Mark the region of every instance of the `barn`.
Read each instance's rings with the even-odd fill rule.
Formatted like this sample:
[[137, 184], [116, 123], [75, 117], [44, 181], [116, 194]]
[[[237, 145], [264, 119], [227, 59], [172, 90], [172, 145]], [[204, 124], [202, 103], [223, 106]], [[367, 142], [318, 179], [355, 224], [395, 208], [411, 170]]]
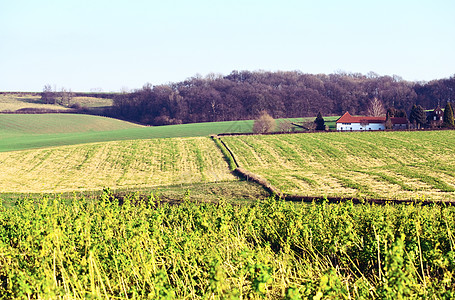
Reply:
[[[360, 131], [381, 130], [385, 130], [386, 117], [355, 116], [351, 116], [348, 111], [336, 121], [336, 129], [339, 131]], [[391, 119], [393, 127], [393, 129], [407, 129], [407, 118], [392, 117]]]

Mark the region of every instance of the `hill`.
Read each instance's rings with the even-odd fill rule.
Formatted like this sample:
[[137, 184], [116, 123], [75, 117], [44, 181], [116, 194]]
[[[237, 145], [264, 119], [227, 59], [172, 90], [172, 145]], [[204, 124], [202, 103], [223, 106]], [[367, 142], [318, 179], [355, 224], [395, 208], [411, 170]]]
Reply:
[[352, 114], [366, 114], [371, 108], [373, 99], [377, 99], [386, 109], [393, 108], [409, 112], [415, 103], [427, 109], [432, 109], [439, 105], [445, 106], [448, 99], [455, 99], [455, 77], [423, 83], [409, 82], [397, 76], [380, 76], [372, 72], [365, 75], [359, 73], [351, 74], [342, 73], [313, 75], [300, 72], [234, 71], [226, 76], [211, 74], [204, 78], [197, 76], [184, 80], [186, 81], [154, 86], [147, 84], [141, 89], [128, 93], [118, 94], [113, 97], [113, 104], [110, 114], [119, 118], [149, 125], [159, 125], [215, 121], [226, 121], [246, 119], [253, 119], [259, 116], [261, 111], [267, 111], [273, 118], [315, 116], [320, 112], [324, 115], [341, 115], [348, 111]]
[[77, 114], [0, 114], [0, 134], [39, 134], [74, 133], [104, 131], [138, 128], [144, 127], [133, 123], [132, 123], [110, 118], [89, 115]]
[[[146, 127], [123, 121], [98, 116], [66, 114], [44, 114], [40, 115], [0, 114], [0, 152], [68, 145], [123, 140], [181, 137], [194, 137], [209, 136], [213, 134], [228, 133], [251, 133], [254, 120], [230, 121], [186, 124], [150, 127]], [[278, 119], [277, 124], [283, 123], [309, 121], [314, 118], [296, 118], [294, 119]], [[328, 124], [333, 125], [334, 116]]]
[[71, 111], [71, 107], [76, 107], [91, 113], [102, 113], [104, 109], [112, 106], [113, 100], [106, 97], [115, 95], [103, 94], [93, 94], [73, 93], [69, 100], [64, 103], [59, 98], [58, 93], [54, 93], [57, 100], [55, 104], [47, 104], [43, 103], [40, 93], [24, 93], [0, 92], [0, 112], [20, 112], [24, 110], [39, 110], [64, 112]]

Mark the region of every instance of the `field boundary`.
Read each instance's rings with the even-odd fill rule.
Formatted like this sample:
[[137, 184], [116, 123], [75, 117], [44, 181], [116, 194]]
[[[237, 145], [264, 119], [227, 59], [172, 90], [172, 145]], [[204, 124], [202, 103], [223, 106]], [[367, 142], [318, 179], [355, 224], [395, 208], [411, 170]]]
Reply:
[[286, 194], [282, 192], [277, 188], [271, 184], [264, 178], [241, 167], [235, 159], [235, 155], [219, 136], [212, 136], [213, 141], [219, 141], [226, 151], [221, 150], [226, 157], [225, 151], [230, 154], [232, 160], [235, 162], [236, 167], [232, 172], [233, 174], [242, 179], [256, 183], [260, 185], [275, 198], [293, 202], [305, 202], [307, 203], [327, 201], [329, 203], [337, 203], [351, 201], [355, 204], [365, 204], [365, 203], [378, 205], [397, 204], [413, 204], [425, 206], [430, 205], [438, 205], [455, 206], [455, 201], [433, 201], [414, 199], [416, 200], [408, 199], [383, 199], [367, 198], [345, 197], [310, 196]]
[[283, 131], [278, 132], [256, 133], [251, 132], [249, 133], [223, 133], [217, 134], [218, 137], [229, 136], [242, 136], [265, 135], [273, 135], [294, 134], [327, 133], [345, 133], [354, 132], [358, 133], [363, 132], [373, 133], [380, 132], [417, 132], [440, 131], [444, 131], [455, 130], [455, 128], [423, 128], [421, 129], [401, 129], [393, 130], [395, 129], [383, 130], [328, 130], [324, 130], [316, 131], [318, 130], [296, 131], [289, 131], [291, 132]]

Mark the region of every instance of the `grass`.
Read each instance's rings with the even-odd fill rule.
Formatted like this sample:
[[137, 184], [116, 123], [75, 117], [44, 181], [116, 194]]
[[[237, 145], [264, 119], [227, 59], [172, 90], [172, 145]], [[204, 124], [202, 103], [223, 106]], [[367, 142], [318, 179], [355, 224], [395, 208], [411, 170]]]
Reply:
[[[111, 193], [117, 195], [127, 195], [134, 194], [142, 198], [148, 197], [152, 194], [158, 197], [161, 201], [171, 203], [180, 203], [184, 201], [199, 202], [211, 202], [226, 201], [234, 204], [243, 204], [269, 197], [269, 194], [259, 185], [246, 181], [236, 181], [200, 182], [188, 183], [140, 188], [135, 187], [131, 188], [108, 188]], [[83, 190], [67, 192], [51, 193], [30, 193], [18, 192], [0, 193], [0, 199], [4, 207], [9, 209], [26, 199], [34, 199], [46, 197], [48, 199], [61, 201], [68, 204], [76, 198], [91, 201], [96, 201], [103, 194], [104, 190], [100, 188], [95, 190]]]
[[[253, 120], [187, 124], [151, 127], [146, 127], [113, 119], [95, 116], [67, 114], [19, 115], [0, 114], [0, 152], [20, 150], [87, 143], [139, 139], [209, 136], [213, 134], [226, 133], [251, 133], [253, 124]], [[302, 121], [302, 119], [286, 119], [295, 122]], [[282, 123], [285, 119], [278, 119]]]
[[454, 207], [401, 205], [380, 207], [367, 205], [313, 203], [309, 205], [299, 205], [268, 199], [242, 205], [235, 205], [221, 201], [217, 203], [195, 203], [186, 199], [179, 205], [162, 205], [155, 195], [140, 200], [134, 195], [122, 200], [121, 204], [107, 192], [92, 200], [75, 197], [68, 203], [43, 197], [23, 199], [10, 209], [0, 209], [0, 294], [5, 298], [39, 299], [62, 298], [144, 299], [149, 298], [180, 299], [413, 299], [421, 298], [453, 299], [455, 295], [453, 273], [455, 269], [454, 243], [455, 211]]
[[[10, 94], [0, 94], [0, 112], [12, 112], [20, 109], [27, 108], [40, 109], [57, 110], [61, 111], [68, 110], [68, 107], [57, 104], [45, 104], [41, 102], [41, 96], [37, 95], [23, 95], [19, 93], [17, 94], [12, 93]], [[94, 110], [98, 109], [112, 106], [113, 100], [101, 98], [79, 96], [81, 97], [73, 97], [68, 105], [70, 106], [77, 103], [81, 108], [85, 108], [89, 110]]]
[[287, 193], [314, 196], [326, 195], [331, 196], [406, 199], [423, 198], [433, 200], [455, 200], [455, 149], [452, 142], [455, 137], [455, 131], [434, 131], [432, 132], [370, 132], [303, 134], [268, 136], [248, 136], [222, 137], [223, 141], [229, 146], [241, 166], [265, 178], [279, 189]]
[[0, 94], [0, 112], [12, 112], [20, 109], [27, 108], [41, 109], [62, 110], [66, 110], [69, 109], [59, 105], [53, 105], [45, 104], [41, 103], [41, 96], [35, 96], [29, 95], [23, 96], [19, 94]]
[[120, 141], [86, 144], [0, 153], [0, 192], [7, 193], [65, 192], [83, 190], [96, 190], [105, 187], [116, 189], [121, 188], [139, 188], [177, 184], [186, 184], [204, 182], [213, 182], [232, 181], [236, 179], [230, 172], [227, 164], [221, 152], [209, 137], [197, 137], [195, 138], [182, 138]]
[[90, 115], [72, 114], [0, 114], [0, 136], [28, 134], [50, 134], [73, 133], [108, 131], [127, 129], [142, 128], [143, 126], [115, 119]]

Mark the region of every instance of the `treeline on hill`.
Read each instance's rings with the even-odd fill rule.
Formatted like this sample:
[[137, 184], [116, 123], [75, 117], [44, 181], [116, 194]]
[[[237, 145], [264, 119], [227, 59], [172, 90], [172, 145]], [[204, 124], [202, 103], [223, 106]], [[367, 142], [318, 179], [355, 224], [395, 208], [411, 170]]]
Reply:
[[443, 106], [449, 100], [455, 100], [455, 77], [423, 83], [408, 82], [397, 76], [380, 76], [371, 72], [366, 75], [341, 73], [326, 75], [322, 74], [318, 75], [306, 74], [298, 71], [286, 72], [266, 72], [234, 71], [225, 76], [211, 74], [205, 77], [195, 76], [182, 82], [154, 86], [147, 84], [142, 88], [129, 93], [117, 94], [114, 98], [114, 105], [109, 114], [115, 117], [151, 125], [157, 125], [251, 119], [256, 117], [262, 111], [267, 111], [273, 118], [314, 116], [320, 111], [324, 115], [340, 115], [347, 111], [353, 114], [361, 114], [366, 112], [369, 101], [375, 98], [381, 100], [386, 108], [392, 107], [409, 111], [415, 103], [427, 109], [434, 108], [439, 104]]

